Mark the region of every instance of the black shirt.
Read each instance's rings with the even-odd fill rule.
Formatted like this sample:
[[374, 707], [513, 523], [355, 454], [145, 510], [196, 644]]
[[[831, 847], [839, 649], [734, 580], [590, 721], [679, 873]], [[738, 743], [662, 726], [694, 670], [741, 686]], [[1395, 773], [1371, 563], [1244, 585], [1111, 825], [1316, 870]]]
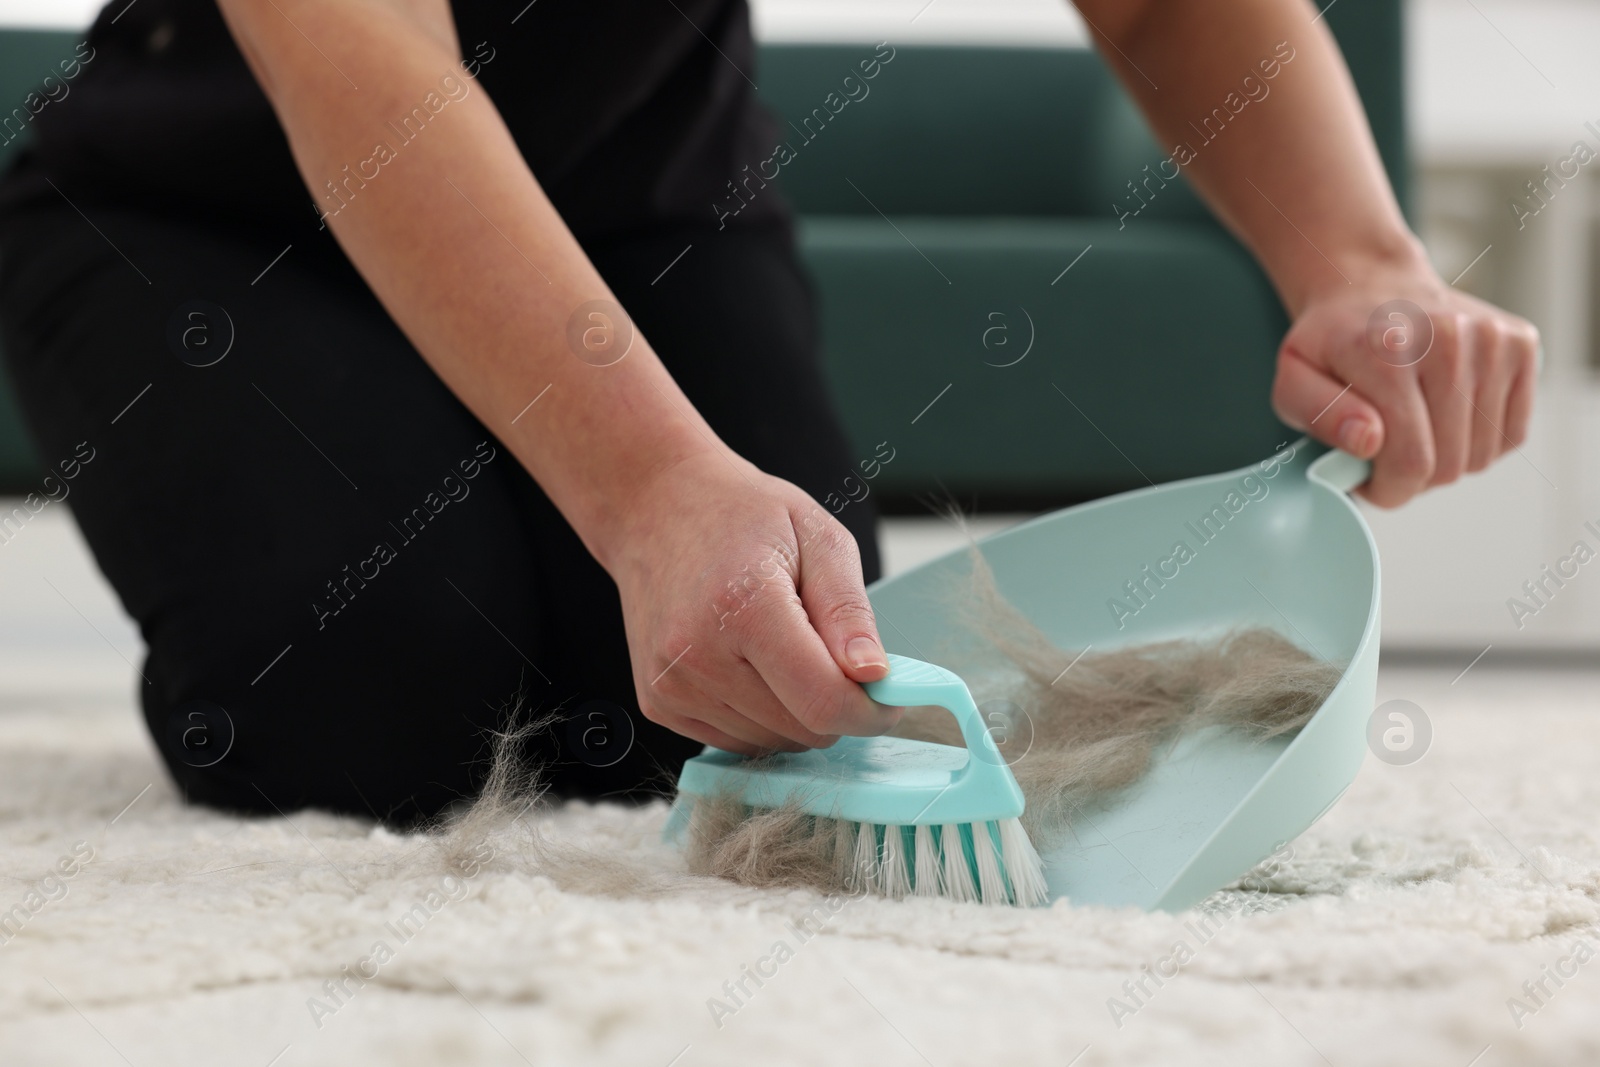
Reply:
[[[443, 110], [455, 93], [476, 89], [462, 67], [491, 95], [531, 169], [572, 230], [581, 237], [607, 236], [664, 222], [711, 222], [743, 165], [766, 157], [781, 139], [776, 123], [753, 97], [753, 44], [745, 0], [455, 0], [452, 5], [464, 60], [417, 90], [417, 104]], [[46, 175], [78, 203], [106, 203], [179, 213], [188, 218], [301, 231], [340, 204], [332, 189], [309, 190], [294, 165], [285, 136], [212, 0], [114, 0], [96, 18], [67, 95], [41, 108], [31, 123], [38, 141], [0, 185], [0, 204], [55, 194]], [[776, 197], [759, 200], [736, 218], [741, 224], [785, 217], [786, 206]], [[407, 123], [405, 113], [394, 115], [385, 137], [395, 148], [429, 119], [425, 111]]]

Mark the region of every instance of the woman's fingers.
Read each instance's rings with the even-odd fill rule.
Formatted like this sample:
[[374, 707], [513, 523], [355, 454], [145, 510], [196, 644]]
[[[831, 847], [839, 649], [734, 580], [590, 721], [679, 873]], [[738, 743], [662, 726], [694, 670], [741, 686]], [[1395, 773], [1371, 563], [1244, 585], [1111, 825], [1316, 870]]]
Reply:
[[775, 697], [802, 726], [816, 734], [868, 736], [883, 734], [898, 721], [900, 710], [873, 703], [859, 684], [844, 674], [812, 624], [798, 597], [781, 598], [774, 596], [749, 627], [739, 651], [761, 677]]
[[1384, 440], [1383, 421], [1378, 411], [1360, 394], [1311, 363], [1294, 347], [1285, 345], [1280, 354], [1272, 401], [1275, 412], [1282, 421], [1309, 434], [1316, 439], [1360, 458], [1369, 459], [1382, 448]]
[[873, 702], [862, 686], [887, 675], [888, 662], [865, 591], [859, 551], [850, 532], [793, 484], [739, 468], [728, 456], [711, 454], [672, 466], [637, 505], [650, 538], [611, 564], [621, 594], [641, 709], [653, 721], [700, 740], [738, 752], [826, 747], [843, 735], [872, 736], [888, 731], [903, 711]]
[[[745, 611], [735, 631], [736, 651], [754, 670], [775, 699], [806, 732], [819, 737], [844, 735], [869, 736], [884, 733], [898, 721], [900, 710], [876, 704], [858, 683], [884, 677], [888, 668], [862, 578], [858, 551], [849, 532], [833, 518], [820, 515], [814, 505], [801, 509], [799, 550], [790, 586], [777, 581]], [[751, 698], [756, 708], [764, 705], [764, 699]]]
[[735, 566], [710, 554], [714, 574], [726, 567], [737, 575], [732, 582], [710, 579], [711, 588], [735, 590], [727, 597], [712, 597], [712, 611], [703, 617], [678, 615], [665, 640], [638, 673], [641, 707], [647, 717], [695, 739], [740, 753], [828, 747], [842, 734], [873, 735], [884, 733], [898, 720], [902, 710], [873, 703], [860, 684], [886, 675], [888, 668], [862, 578], [858, 548], [847, 530], [808, 500], [780, 511], [781, 530], [760, 534], [761, 563]]
[[1526, 438], [1537, 372], [1538, 332], [1529, 322], [1451, 289], [1431, 277], [1410, 276], [1399, 280], [1358, 279], [1353, 289], [1326, 292], [1305, 305], [1281, 347], [1272, 398], [1278, 417], [1324, 442], [1372, 461], [1372, 475], [1360, 494], [1379, 506], [1396, 507], [1427, 488], [1452, 482], [1467, 472], [1479, 471]]
[[798, 748], [818, 748], [831, 746], [838, 738], [838, 733], [820, 733], [807, 728], [778, 697], [753, 664], [743, 659], [737, 659], [720, 671], [717, 686], [724, 703], [740, 715], [781, 736]]
[[1356, 390], [1377, 408], [1385, 424], [1384, 448], [1372, 459], [1372, 476], [1361, 492], [1364, 497], [1380, 507], [1397, 507], [1429, 487], [1437, 465], [1436, 434], [1429, 405], [1420, 384], [1420, 365], [1453, 348], [1455, 333], [1451, 326], [1435, 321], [1433, 347], [1418, 363], [1396, 366], [1372, 352], [1366, 345], [1356, 345], [1338, 355], [1336, 367], [1348, 376]]
[[1472, 435], [1468, 469], [1475, 472], [1483, 470], [1508, 448], [1508, 440], [1503, 428], [1507, 421], [1507, 411], [1517, 369], [1511, 355], [1509, 339], [1502, 336], [1493, 323], [1484, 322], [1477, 332], [1479, 378], [1474, 400]]
[[732, 735], [701, 719], [688, 716], [669, 714], [655, 720], [677, 733], [708, 745], [744, 756], [757, 756], [774, 751], [773, 746], [763, 746]]
[[641, 709], [648, 718], [676, 731], [722, 748], [726, 746], [680, 725], [708, 727], [724, 739], [736, 739], [743, 747], [730, 751], [764, 750], [796, 750], [812, 746], [803, 730], [796, 729], [790, 717], [773, 713], [770, 707], [754, 703], [748, 690], [743, 694], [746, 709], [729, 703], [730, 678], [735, 677], [739, 663], [728, 649], [708, 642], [690, 643], [655, 679], [641, 695]]
[[[1281, 351], [1273, 397], [1276, 410], [1292, 425], [1299, 424], [1317, 439], [1372, 461], [1372, 475], [1360, 494], [1381, 507], [1399, 506], [1428, 486], [1436, 467], [1435, 435], [1429, 410], [1413, 366], [1397, 366], [1374, 355], [1363, 340], [1351, 339], [1306, 351], [1292, 338]], [[1320, 399], [1326, 411], [1311, 408]]]
[[1472, 398], [1477, 385], [1477, 350], [1468, 331], [1453, 330], [1448, 337], [1436, 337], [1433, 348], [1418, 365], [1420, 383], [1433, 428], [1435, 463], [1429, 486], [1448, 484], [1458, 479], [1464, 471], [1480, 469], [1470, 466], [1474, 436], [1475, 415]]
[[1513, 331], [1510, 341], [1510, 359], [1514, 366], [1513, 382], [1507, 402], [1504, 444], [1507, 450], [1519, 447], [1526, 441], [1531, 420], [1540, 359], [1539, 338], [1536, 330], [1528, 323], [1522, 322], [1519, 329]]
[[837, 666], [855, 682], [877, 681], [888, 673], [888, 662], [876, 625], [875, 615], [865, 592], [858, 546], [846, 528], [811, 506], [800, 521], [801, 545], [798, 591], [807, 617]]

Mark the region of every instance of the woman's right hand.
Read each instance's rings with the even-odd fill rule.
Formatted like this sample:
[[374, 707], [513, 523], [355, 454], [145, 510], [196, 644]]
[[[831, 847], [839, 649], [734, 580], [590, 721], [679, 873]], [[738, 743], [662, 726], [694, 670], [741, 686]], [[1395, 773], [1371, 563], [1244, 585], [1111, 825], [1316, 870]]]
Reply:
[[851, 533], [804, 492], [720, 447], [682, 458], [652, 480], [630, 506], [626, 526], [604, 557], [620, 592], [639, 706], [647, 718], [683, 735], [742, 755], [829, 746], [842, 734], [866, 736], [885, 733], [898, 721], [902, 710], [874, 703], [860, 685], [888, 674], [887, 660], [864, 587], [859, 552]]

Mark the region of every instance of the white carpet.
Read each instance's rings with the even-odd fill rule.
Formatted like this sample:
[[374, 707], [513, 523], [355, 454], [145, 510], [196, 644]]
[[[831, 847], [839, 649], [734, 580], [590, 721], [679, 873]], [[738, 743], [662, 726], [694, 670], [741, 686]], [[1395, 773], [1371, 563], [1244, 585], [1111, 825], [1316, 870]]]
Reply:
[[[244, 1065], [626, 1064], [635, 1067], [776, 1063], [901, 1065], [1042, 1064], [1502, 1065], [1596, 1063], [1600, 1048], [1593, 1026], [1600, 986], [1600, 845], [1595, 828], [1600, 807], [1600, 702], [1594, 673], [1500, 673], [1479, 666], [1452, 687], [1447, 673], [1385, 673], [1379, 696], [1415, 699], [1434, 718], [1434, 747], [1418, 765], [1396, 769], [1370, 758], [1355, 788], [1258, 890], [1222, 893], [1198, 913], [1176, 917], [1058, 906], [1034, 912], [919, 902], [847, 901], [808, 939], [787, 924], [823, 903], [811, 893], [758, 893], [681, 876], [675, 856], [654, 842], [664, 811], [571, 806], [531, 821], [552, 838], [659, 876], [659, 888], [611, 899], [527, 871], [514, 853], [515, 828], [493, 842], [502, 853], [467, 880], [453, 881], [423, 842], [318, 814], [245, 822], [178, 805], [130, 708], [0, 713], [0, 911], [23, 905], [21, 931], [0, 947], [0, 1064]], [[1194, 952], [1179, 974], [1135, 1001], [1121, 987], [1170, 955], [1180, 939]], [[336, 1002], [322, 987], [346, 967], [377, 975]], [[748, 965], [777, 972], [736, 1001], [724, 990]], [[29, 897], [49, 871], [92, 850], [93, 859]], [[392, 926], [410, 911], [413, 933], [403, 942]], [[1527, 996], [1522, 983], [1543, 978], [1550, 995]], [[1559, 988], [1543, 968], [1577, 971]], [[1515, 996], [1527, 1007], [1517, 1027], [1507, 1001]], [[394, 958], [367, 964], [380, 940]], [[712, 997], [734, 1011], [713, 1022]], [[1107, 1004], [1121, 998], [1120, 1028]]]

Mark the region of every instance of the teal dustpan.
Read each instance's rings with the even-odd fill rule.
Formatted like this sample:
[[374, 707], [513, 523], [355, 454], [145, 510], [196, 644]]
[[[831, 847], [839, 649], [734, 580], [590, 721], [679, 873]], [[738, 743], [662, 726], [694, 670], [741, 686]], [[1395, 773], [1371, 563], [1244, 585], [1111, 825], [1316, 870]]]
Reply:
[[[1000, 592], [1061, 647], [1103, 649], [1256, 625], [1271, 627], [1316, 656], [1347, 665], [1341, 680], [1311, 721], [1296, 736], [1257, 743], [1223, 730], [1195, 732], [1159, 754], [1143, 780], [1079, 813], [1065, 843], [1040, 842], [1049, 896], [1084, 903], [1177, 911], [1192, 905], [1236, 879], [1317, 821], [1351, 784], [1362, 762], [1376, 685], [1379, 631], [1379, 559], [1369, 528], [1346, 494], [1368, 477], [1368, 464], [1304, 438], [1260, 464], [1224, 474], [1135, 491], [1042, 516], [979, 542]], [[961, 549], [868, 588], [888, 650], [937, 662], [962, 674], [963, 629], [948, 616], [949, 592], [971, 573], [967, 550]]]

